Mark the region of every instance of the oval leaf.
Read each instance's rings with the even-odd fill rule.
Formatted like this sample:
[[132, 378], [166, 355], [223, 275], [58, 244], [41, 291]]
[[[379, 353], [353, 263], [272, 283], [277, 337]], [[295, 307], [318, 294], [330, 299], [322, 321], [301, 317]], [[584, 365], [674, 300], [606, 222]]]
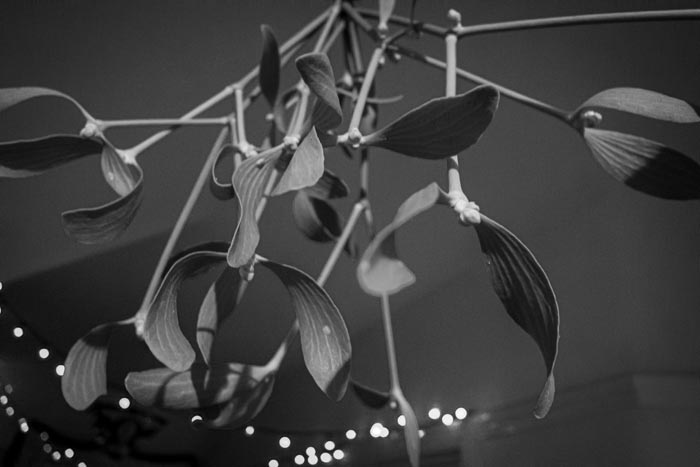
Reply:
[[106, 364], [108, 352], [108, 345], [114, 331], [121, 323], [107, 323], [95, 327], [72, 346], [64, 363], [65, 371], [61, 379], [61, 386], [63, 395], [68, 405], [77, 410], [85, 410], [101, 395], [107, 394]]
[[415, 282], [415, 277], [411, 270], [398, 258], [395, 241], [395, 234], [399, 228], [419, 214], [426, 211], [442, 200], [443, 193], [435, 182], [410, 196], [398, 209], [393, 221], [378, 233], [368, 246], [361, 258], [357, 270], [357, 275], [359, 283], [365, 292], [371, 295], [378, 296], [396, 293]]
[[37, 139], [10, 142], [0, 144], [0, 177], [17, 178], [29, 177], [40, 174], [45, 171], [83, 157], [100, 153], [104, 147], [102, 143], [92, 139], [68, 135], [55, 135]]
[[87, 119], [92, 119], [85, 109], [73, 98], [59, 91], [47, 88], [39, 87], [16, 87], [14, 88], [4, 88], [0, 89], [0, 112], [1, 112], [13, 106], [33, 98], [42, 97], [57, 97], [65, 99], [69, 101], [76, 106]]
[[323, 243], [337, 239], [342, 232], [342, 222], [339, 215], [331, 205], [324, 201], [313, 196], [309, 196], [305, 191], [301, 191], [296, 194], [293, 204], [293, 215], [295, 223], [305, 236], [311, 240]]
[[118, 175], [124, 177], [120, 182], [113, 181], [110, 185], [116, 190], [122, 190], [128, 186], [132, 187], [131, 191], [111, 202], [94, 208], [86, 208], [67, 211], [62, 213], [62, 222], [64, 230], [68, 236], [83, 244], [94, 244], [112, 241], [125, 231], [135, 216], [141, 201], [143, 173], [139, 166], [135, 164], [129, 166], [132, 170], [125, 167]]
[[251, 157], [242, 162], [233, 174], [233, 185], [239, 206], [238, 221], [228, 253], [228, 262], [231, 267], [238, 268], [248, 263], [254, 256], [260, 237], [256, 216], [257, 209], [276, 164], [282, 152], [281, 147], [275, 147], [257, 156]]
[[174, 263], [165, 276], [146, 314], [143, 336], [146, 343], [153, 354], [157, 359], [174, 371], [184, 371], [192, 365], [195, 357], [194, 351], [180, 329], [177, 310], [178, 294], [181, 285], [186, 279], [206, 272], [215, 267], [225, 265], [226, 256], [224, 252], [209, 250], [201, 250], [191, 252]]
[[419, 427], [415, 413], [411, 406], [400, 391], [394, 391], [393, 396], [398, 405], [399, 410], [404, 417], [406, 422], [403, 428], [406, 447], [410, 463], [412, 467], [419, 467], [420, 463], [420, 455], [421, 449]]
[[542, 418], [547, 414], [553, 401], [555, 389], [553, 371], [558, 349], [559, 333], [559, 309], [554, 292], [544, 271], [528, 248], [513, 234], [501, 225], [481, 214], [481, 222], [475, 225], [482, 251], [485, 254], [492, 284], [495, 292], [504, 305], [510, 317], [535, 340], [544, 358], [547, 374], [546, 382], [534, 410], [535, 417]]
[[637, 88], [630, 88], [623, 87], [608, 89], [596, 94], [584, 102], [578, 109], [584, 109], [590, 107], [603, 107], [635, 114], [651, 118], [680, 123], [691, 123], [700, 122], [700, 117], [697, 106], [682, 100], [653, 91]]
[[307, 368], [317, 384], [330, 398], [336, 401], [342, 399], [346, 391], [350, 372], [351, 346], [349, 335], [344, 321], [338, 309], [324, 289], [305, 273], [293, 267], [261, 259], [260, 264], [271, 270], [283, 283], [289, 292], [299, 324], [303, 356]]
[[660, 198], [681, 200], [700, 199], [700, 165], [693, 160], [677, 151], [651, 140], [627, 134], [592, 128], [585, 128], [583, 136], [594, 157], [607, 173], [632, 188]]
[[468, 92], [452, 97], [442, 97], [431, 100], [405, 114], [383, 128], [363, 138], [362, 142], [366, 145], [382, 147], [408, 156], [429, 159], [445, 158], [456, 154], [477, 142], [492, 120], [499, 103], [499, 93], [494, 87], [485, 85], [474, 88]]
[[349, 189], [345, 182], [329, 170], [325, 169], [320, 179], [313, 185], [305, 189], [305, 191], [314, 196], [325, 199], [343, 198], [349, 194]]
[[125, 162], [124, 158], [114, 146], [106, 141], [102, 149], [101, 160], [101, 166], [105, 180], [116, 193], [121, 196], [126, 196], [136, 188], [137, 181], [132, 172], [129, 164]]
[[213, 341], [220, 323], [229, 315], [234, 311], [239, 299], [239, 290], [243, 282], [237, 269], [226, 267], [221, 273], [217, 279], [210, 287], [200, 307], [197, 324], [197, 342], [205, 363], [210, 363], [210, 358]]
[[261, 30], [263, 41], [263, 50], [260, 62], [259, 74], [260, 90], [272, 108], [276, 105], [279, 88], [280, 76], [280, 59], [278, 43], [271, 29], [268, 25], [262, 25]]
[[276, 376], [276, 373], [269, 373], [252, 387], [245, 391], [240, 391], [227, 403], [217, 407], [214, 415], [206, 414], [207, 416], [204, 421], [204, 425], [211, 428], [226, 429], [235, 429], [247, 423], [255, 417], [264, 408], [272, 393]]
[[272, 192], [273, 197], [288, 192], [315, 185], [323, 174], [324, 168], [324, 155], [323, 148], [318, 138], [315, 128], [312, 128], [298, 147]]
[[229, 158], [233, 161], [237, 151], [232, 145], [224, 145], [221, 149], [214, 162], [211, 169], [210, 185], [210, 190], [217, 199], [224, 200], [228, 200], [235, 197], [235, 192], [232, 183], [222, 183], [216, 175], [217, 166], [221, 159], [225, 158]]
[[374, 409], [380, 409], [386, 406], [391, 399], [389, 394], [384, 392], [379, 391], [352, 380], [351, 381], [351, 386], [356, 396], [368, 407]]
[[319, 100], [330, 112], [327, 116], [324, 111], [325, 129], [330, 129], [335, 128], [341, 124], [342, 120], [342, 112], [335, 84], [336, 82], [330, 62], [327, 55], [323, 53], [308, 53], [296, 58], [296, 64], [297, 68], [302, 78]]

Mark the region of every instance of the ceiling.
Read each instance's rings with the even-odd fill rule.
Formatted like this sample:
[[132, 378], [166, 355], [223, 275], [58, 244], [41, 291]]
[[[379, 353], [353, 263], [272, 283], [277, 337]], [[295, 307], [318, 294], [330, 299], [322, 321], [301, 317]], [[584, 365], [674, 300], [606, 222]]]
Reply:
[[[480, 142], [461, 156], [465, 190], [489, 215], [510, 228], [535, 252], [554, 284], [562, 309], [562, 350], [558, 370], [560, 388], [617, 373], [643, 370], [696, 371], [700, 366], [698, 345], [690, 330], [700, 328], [696, 312], [700, 299], [697, 288], [700, 216], [695, 203], [665, 202], [630, 190], [614, 182], [594, 163], [579, 136], [550, 118], [502, 98], [496, 118]], [[169, 118], [182, 114], [254, 67], [260, 51], [259, 24], [270, 23], [281, 42], [327, 4], [318, 0], [235, 2], [127, 2], [95, 4], [79, 1], [4, 3], [0, 5], [0, 87], [35, 85], [58, 89], [74, 97], [98, 118]], [[216, 129], [183, 129], [139, 157], [145, 174], [144, 201], [130, 229], [114, 243], [102, 246], [77, 245], [65, 237], [60, 226], [60, 211], [98, 204], [110, 199], [96, 160], [83, 160], [35, 178], [0, 181], [0, 276], [4, 305], [62, 352], [97, 323], [127, 318], [137, 309], [161, 249], [216, 134]], [[417, 219], [400, 235], [399, 248], [419, 280], [394, 300], [401, 371], [406, 392], [421, 414], [435, 403], [489, 408], [537, 394], [542, 373], [537, 351], [508, 319], [490, 290], [475, 236], [437, 209]], [[618, 86], [641, 87], [700, 102], [697, 22], [572, 28], [477, 37], [460, 42], [459, 65], [529, 95], [570, 110], [600, 89]], [[258, 423], [279, 430], [325, 430], [367, 426], [376, 418], [349, 396], [339, 406], [325, 400], [305, 371], [297, 347], [285, 366], [273, 396]], [[0, 322], [0, 376], [13, 380], [21, 409], [81, 437], [89, 433], [89, 418], [66, 407], [50, 365], [35, 359], [36, 341], [10, 339], [11, 324]], [[216, 342], [215, 355], [254, 363], [266, 361], [292, 321], [285, 292], [270, 275], [258, 274], [239, 311]], [[362, 293], [356, 282], [353, 261], [344, 256], [326, 286], [351, 329], [354, 351], [353, 375], [381, 387], [387, 384], [377, 302]], [[621, 10], [692, 7], [688, 1], [593, 1], [584, 6], [559, 2], [461, 1], [418, 2], [418, 16], [441, 25], [448, 8], [460, 9], [465, 24], [544, 16]], [[238, 466], [266, 460], [275, 438], [245, 438], [241, 434], [192, 432], [183, 422], [176, 422], [144, 446], [155, 453], [192, 452], [213, 466], [234, 458]], [[444, 166], [377, 150], [372, 157], [371, 192], [376, 223], [386, 225], [403, 199], [434, 180], [445, 185]], [[273, 200], [263, 216], [261, 253], [317, 275], [332, 247], [308, 242], [292, 225], [289, 195]], [[82, 123], [73, 108], [52, 100], [32, 102], [0, 114], [0, 141], [80, 130]], [[381, 123], [444, 91], [443, 75], [406, 60], [386, 64], [378, 78], [377, 95], [404, 94], [404, 100], [381, 111]], [[236, 208], [204, 192], [179, 244], [183, 247], [202, 241], [230, 239]], [[605, 126], [663, 141], [695, 157], [700, 151], [697, 126], [677, 126], [608, 113]], [[157, 361], [126, 331], [112, 342], [109, 375], [117, 383], [127, 371], [155, 366]], [[179, 311], [182, 326], [191, 337], [205, 280], [189, 283]], [[331, 149], [325, 162], [357, 192], [356, 162]], [[118, 147], [128, 147], [149, 135], [149, 130], [117, 130], [109, 136]], [[262, 103], [252, 108], [249, 130], [258, 139], [264, 135]], [[407, 43], [442, 58], [442, 44], [433, 37]], [[229, 101], [207, 114], [215, 117], [231, 110]], [[348, 213], [354, 196], [337, 206]], [[368, 442], [361, 450], [371, 453], [380, 448]], [[289, 68], [284, 83], [297, 79]], [[464, 313], [482, 307], [485, 313]]]

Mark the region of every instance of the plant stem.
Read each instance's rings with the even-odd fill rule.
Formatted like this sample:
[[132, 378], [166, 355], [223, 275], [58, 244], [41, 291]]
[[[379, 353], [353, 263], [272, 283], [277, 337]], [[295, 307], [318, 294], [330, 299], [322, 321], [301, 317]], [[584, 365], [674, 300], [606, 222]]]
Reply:
[[[480, 76], [459, 68], [457, 68], [456, 73], [459, 77], [478, 84], [484, 84], [492, 86], [498, 90], [502, 95], [529, 107], [547, 114], [569, 124], [568, 112], [505, 87], [488, 80]], [[425, 63], [438, 69], [445, 70], [447, 66], [444, 62], [411, 49], [397, 45], [391, 45], [392, 49], [417, 61]]]
[[368, 65], [358, 97], [351, 119], [348, 129], [349, 133], [358, 128], [370, 90], [372, 86], [379, 62], [384, 53], [384, 46], [382, 45], [375, 49]]
[[172, 118], [168, 119], [134, 119], [112, 120], [95, 120], [98, 127], [103, 130], [120, 127], [164, 126], [218, 126], [227, 124], [229, 118], [221, 117], [221, 118], [177, 119]]
[[355, 226], [360, 215], [367, 205], [362, 201], [357, 201], [354, 205], [347, 222], [341, 234], [316, 281], [322, 286], [326, 283], [350, 236]]
[[237, 85], [234, 90], [235, 102], [236, 126], [238, 142], [239, 146], [241, 146], [244, 153], [247, 153], [248, 145], [245, 128], [245, 117], [243, 101], [243, 91], [242, 86]]
[[[447, 29], [430, 23], [412, 21], [408, 18], [396, 15], [391, 15], [389, 19], [390, 23], [404, 26], [408, 26], [425, 33], [438, 37], [444, 37], [448, 31]], [[361, 8], [355, 8], [356, 12], [363, 16], [369, 17], [377, 20], [379, 16], [377, 11]]]
[[[455, 33], [450, 33], [445, 36], [446, 56], [446, 96], [456, 96], [456, 72], [457, 68], [456, 64], [457, 60], [456, 50], [457, 42], [457, 37]], [[459, 169], [459, 160], [458, 155], [454, 155], [447, 159], [448, 188], [450, 192], [463, 192], [461, 184]]]
[[159, 259], [140, 307], [135, 316], [136, 320], [137, 332], [140, 336], [140, 331], [147, 312], [159, 286], [166, 265], [197, 200], [206, 182], [211, 170], [213, 164], [221, 147], [224, 143], [228, 132], [227, 128], [222, 128], [203, 166], [172, 230]]
[[398, 369], [391, 316], [389, 297], [387, 294], [382, 294], [381, 300], [382, 314], [384, 328], [386, 348], [390, 375], [391, 392], [401, 391], [399, 381]]
[[342, 6], [344, 10], [347, 17], [351, 19], [353, 23], [357, 25], [361, 28], [375, 41], [380, 41], [381, 37], [372, 25], [364, 19], [362, 15], [351, 5], [347, 2], [343, 2]]
[[700, 20], [700, 9], [682, 9], [678, 10], [665, 10], [630, 12], [620, 12], [596, 14], [578, 15], [513, 21], [459, 27], [458, 32], [459, 37], [470, 36], [489, 33], [568, 26], [629, 22], [663, 21], [670, 20]]

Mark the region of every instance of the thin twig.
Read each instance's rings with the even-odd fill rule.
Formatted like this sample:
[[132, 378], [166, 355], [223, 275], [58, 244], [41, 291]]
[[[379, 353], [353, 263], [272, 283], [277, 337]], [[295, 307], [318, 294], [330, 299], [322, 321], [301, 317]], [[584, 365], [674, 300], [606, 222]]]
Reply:
[[218, 126], [228, 124], [228, 117], [221, 117], [219, 118], [210, 118], [188, 119], [179, 118], [157, 119], [132, 119], [110, 120], [96, 120], [96, 123], [101, 130], [122, 127], [164, 126], [178, 127], [181, 126]]
[[[448, 31], [447, 29], [430, 23], [411, 21], [412, 19], [397, 15], [392, 15], [388, 18], [390, 23], [408, 27], [440, 38], [444, 37]], [[364, 17], [369, 17], [377, 20], [379, 16], [377, 11], [363, 8], [356, 8], [355, 10]]]

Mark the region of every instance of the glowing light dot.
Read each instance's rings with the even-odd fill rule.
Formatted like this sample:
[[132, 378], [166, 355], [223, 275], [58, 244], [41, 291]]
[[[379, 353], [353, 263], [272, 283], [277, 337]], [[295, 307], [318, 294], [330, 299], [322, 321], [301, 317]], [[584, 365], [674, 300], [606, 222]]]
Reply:
[[21, 418], [19, 421], [19, 425], [20, 429], [23, 433], [27, 433], [29, 430], [29, 426], [25, 418]]
[[440, 418], [441, 412], [439, 408], [433, 407], [435, 408], [430, 409], [430, 410], [428, 413], [429, 418], [433, 420], [436, 420]]
[[63, 376], [65, 371], [65, 366], [61, 364], [60, 364], [56, 366], [55, 371], [58, 376]]
[[383, 431], [383, 427], [382, 424], [377, 422], [372, 425], [370, 429], [370, 434], [373, 438], [377, 438], [380, 437]]
[[351, 429], [346, 431], [345, 435], [348, 440], [352, 440], [356, 438], [357, 435], [355, 431]]
[[454, 420], [454, 417], [450, 414], [444, 414], [442, 417], [442, 422], [445, 426], [449, 426], [453, 424]]
[[321, 454], [320, 459], [323, 463], [329, 463], [333, 460], [332, 455], [326, 452], [325, 452]]
[[455, 412], [455, 417], [459, 420], [463, 420], [467, 417], [468, 413], [466, 409], [462, 407], [458, 408], [457, 408]]
[[273, 459], [271, 459], [268, 463], [268, 467], [279, 467], [279, 462], [277, 460]]
[[316, 452], [316, 449], [313, 447], [307, 447], [305, 451], [307, 455], [312, 457], [315, 456]]
[[288, 437], [284, 436], [279, 439], [279, 443], [280, 447], [285, 448], [285, 449], [290, 447], [291, 443], [291, 441]]
[[61, 455], [60, 452], [56, 451], [55, 450], [52, 454], [52, 459], [55, 461], [59, 461], [61, 459]]
[[339, 449], [338, 449], [333, 452], [333, 457], [337, 460], [342, 460], [345, 456], [345, 452]]
[[12, 416], [14, 415], [15, 411], [13, 407], [9, 406], [6, 409], [6, 414], [11, 417]]
[[23, 336], [24, 332], [24, 330], [20, 327], [15, 327], [13, 330], [13, 334], [16, 338], [20, 338]]
[[202, 422], [203, 420], [202, 416], [197, 414], [198, 415], [194, 415], [191, 419], [191, 423], [193, 424], [196, 424]]
[[335, 444], [334, 442], [329, 440], [325, 442], [324, 447], [326, 450], [331, 451], [334, 449], [335, 449]]
[[406, 425], [406, 419], [404, 415], [400, 415], [397, 419], [397, 421], [398, 425], [402, 426], [402, 427]]
[[8, 403], [8, 399], [7, 396], [3, 395], [1, 396], [0, 397], [0, 404], [5, 405]]
[[11, 384], [6, 384], [4, 388], [5, 392], [8, 394], [12, 394], [13, 390], [13, 388]]
[[64, 453], [65, 457], [69, 459], [73, 458], [74, 456], [74, 451], [70, 448], [69, 448], [64, 451]]
[[43, 445], [43, 449], [47, 454], [51, 452], [52, 450], [52, 448], [50, 444], [47, 443]]
[[77, 465], [77, 467], [87, 467], [87, 464], [84, 462], [79, 462]]
[[43, 360], [48, 358], [50, 354], [49, 350], [45, 348], [41, 348], [38, 353], [39, 357]]
[[422, 438], [425, 436], [425, 431], [421, 429], [419, 431], [419, 437]]
[[0, 280], [0, 290], [2, 290], [3, 286], [3, 284]]
[[318, 462], [318, 457], [314, 456], [310, 456], [308, 459], [309, 466], [310, 465], [316, 465]]
[[385, 438], [389, 436], [390, 432], [386, 427], [382, 427], [380, 434], [380, 437]]
[[129, 398], [123, 397], [122, 399], [121, 397], [118, 403], [120, 408], [124, 409], [125, 410], [129, 408], [131, 404], [131, 402]]
[[249, 436], [253, 435], [255, 431], [254, 427], [252, 426], [247, 426], [245, 429], [245, 434]]
[[296, 465], [303, 465], [305, 460], [304, 456], [300, 455], [296, 455], [294, 458], [294, 461]]
[[48, 433], [46, 432], [41, 432], [40, 435], [40, 439], [45, 442], [48, 441], [49, 437]]
[[0, 307], [0, 315], [2, 313], [2, 309]]

